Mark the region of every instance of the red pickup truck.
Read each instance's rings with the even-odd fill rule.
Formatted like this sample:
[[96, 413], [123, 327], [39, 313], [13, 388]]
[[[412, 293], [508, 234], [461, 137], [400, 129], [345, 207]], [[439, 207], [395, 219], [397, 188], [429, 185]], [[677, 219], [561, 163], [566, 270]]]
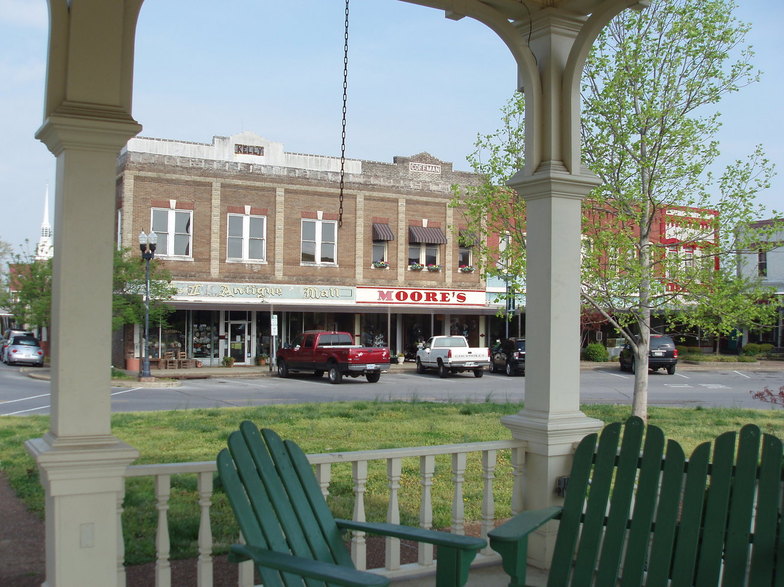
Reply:
[[326, 371], [331, 384], [340, 383], [344, 375], [355, 377], [364, 375], [371, 384], [379, 381], [381, 373], [389, 368], [390, 360], [389, 348], [382, 347], [364, 347], [353, 344], [353, 336], [347, 332], [317, 331], [305, 331], [292, 342], [279, 350], [276, 357], [278, 376], [286, 378], [291, 372], [312, 371], [318, 378]]

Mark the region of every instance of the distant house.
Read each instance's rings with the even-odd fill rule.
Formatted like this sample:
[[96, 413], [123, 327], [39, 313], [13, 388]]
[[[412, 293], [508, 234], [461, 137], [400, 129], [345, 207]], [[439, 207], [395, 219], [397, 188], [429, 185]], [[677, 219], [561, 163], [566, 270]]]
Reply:
[[748, 229], [760, 231], [759, 246], [739, 254], [738, 265], [739, 274], [750, 279], [759, 278], [763, 284], [774, 289], [778, 300], [778, 311], [777, 324], [772, 328], [757, 332], [753, 331], [745, 334], [744, 339], [748, 342], [760, 342], [773, 344], [777, 347], [784, 346], [783, 336], [784, 308], [784, 218], [757, 221], [750, 224]]

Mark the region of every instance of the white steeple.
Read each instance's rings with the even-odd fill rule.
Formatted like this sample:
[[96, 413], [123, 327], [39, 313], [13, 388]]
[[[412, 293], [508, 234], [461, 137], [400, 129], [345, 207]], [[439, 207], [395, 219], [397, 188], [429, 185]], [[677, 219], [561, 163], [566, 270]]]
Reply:
[[35, 260], [45, 260], [51, 258], [53, 254], [52, 229], [49, 220], [49, 199], [48, 186], [47, 184], [45, 199], [44, 213], [41, 228], [41, 235], [36, 248]]

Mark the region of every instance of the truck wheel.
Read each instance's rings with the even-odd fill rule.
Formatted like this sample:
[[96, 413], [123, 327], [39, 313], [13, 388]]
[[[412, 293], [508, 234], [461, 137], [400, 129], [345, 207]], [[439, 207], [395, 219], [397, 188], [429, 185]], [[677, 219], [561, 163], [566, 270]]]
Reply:
[[422, 364], [419, 358], [417, 358], [416, 361], [416, 373], [421, 374], [425, 373], [426, 369], [425, 368]]
[[514, 374], [514, 370], [511, 364], [512, 363], [506, 362], [505, 372], [507, 376], [513, 376]]
[[673, 375], [675, 374], [676, 366], [674, 365], [670, 365], [666, 367], [667, 372], [669, 375]]
[[278, 360], [277, 366], [278, 376], [282, 378], [287, 378], [289, 374], [289, 371], [285, 360]]
[[380, 379], [381, 373], [377, 371], [373, 372], [370, 372], [366, 373], [366, 378], [369, 383], [375, 383], [379, 381]]
[[473, 371], [473, 373], [476, 378], [480, 378], [482, 377], [484, 373], [484, 369], [482, 368], [478, 368]]
[[449, 374], [449, 370], [442, 362], [438, 362], [438, 376], [441, 378], [446, 378]]
[[329, 382], [333, 384], [337, 384], [341, 383], [342, 379], [342, 373], [339, 369], [337, 364], [333, 364], [329, 366], [328, 373], [328, 378]]

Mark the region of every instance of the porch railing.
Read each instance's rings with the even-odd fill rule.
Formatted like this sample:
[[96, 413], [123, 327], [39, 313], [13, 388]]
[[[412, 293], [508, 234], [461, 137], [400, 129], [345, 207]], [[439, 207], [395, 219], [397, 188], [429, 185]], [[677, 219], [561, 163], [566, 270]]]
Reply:
[[[499, 451], [508, 451], [512, 478], [512, 513], [519, 513], [522, 500], [522, 479], [525, 455], [523, 442], [513, 440], [308, 455], [325, 498], [329, 496], [333, 465], [350, 463], [353, 487], [353, 520], [365, 521], [365, 497], [369, 475], [369, 463], [386, 462], [387, 502], [386, 522], [396, 523], [400, 521], [399, 493], [404, 459], [419, 459], [419, 525], [424, 528], [433, 528], [433, 505], [432, 486], [436, 468], [436, 457], [446, 455], [451, 459], [451, 532], [461, 534], [465, 533], [464, 490], [466, 469], [474, 458], [481, 471], [481, 513], [478, 522], [480, 535], [485, 537], [496, 523], [494, 484]], [[157, 514], [155, 575], [157, 587], [171, 586], [170, 547], [168, 514], [172, 475], [194, 475], [197, 480], [199, 516], [197, 574], [197, 586], [211, 587], [213, 575], [213, 540], [210, 515], [213, 493], [213, 478], [216, 468], [214, 461], [130, 466], [125, 477], [153, 477]], [[434, 572], [435, 568], [432, 545], [419, 544], [416, 563], [401, 564], [401, 545], [398, 539], [386, 538], [385, 543], [385, 567], [370, 570], [389, 576], [399, 577]], [[364, 533], [353, 531], [351, 539], [351, 556], [358, 569], [367, 569], [367, 545]], [[254, 566], [249, 562], [239, 565], [239, 586], [246, 587], [253, 585]], [[495, 560], [495, 554], [487, 548], [479, 554], [474, 565]], [[119, 503], [120, 531], [118, 552], [124, 553], [125, 547], [122, 535], [122, 504]], [[118, 560], [119, 584], [125, 585], [124, 560]]]

